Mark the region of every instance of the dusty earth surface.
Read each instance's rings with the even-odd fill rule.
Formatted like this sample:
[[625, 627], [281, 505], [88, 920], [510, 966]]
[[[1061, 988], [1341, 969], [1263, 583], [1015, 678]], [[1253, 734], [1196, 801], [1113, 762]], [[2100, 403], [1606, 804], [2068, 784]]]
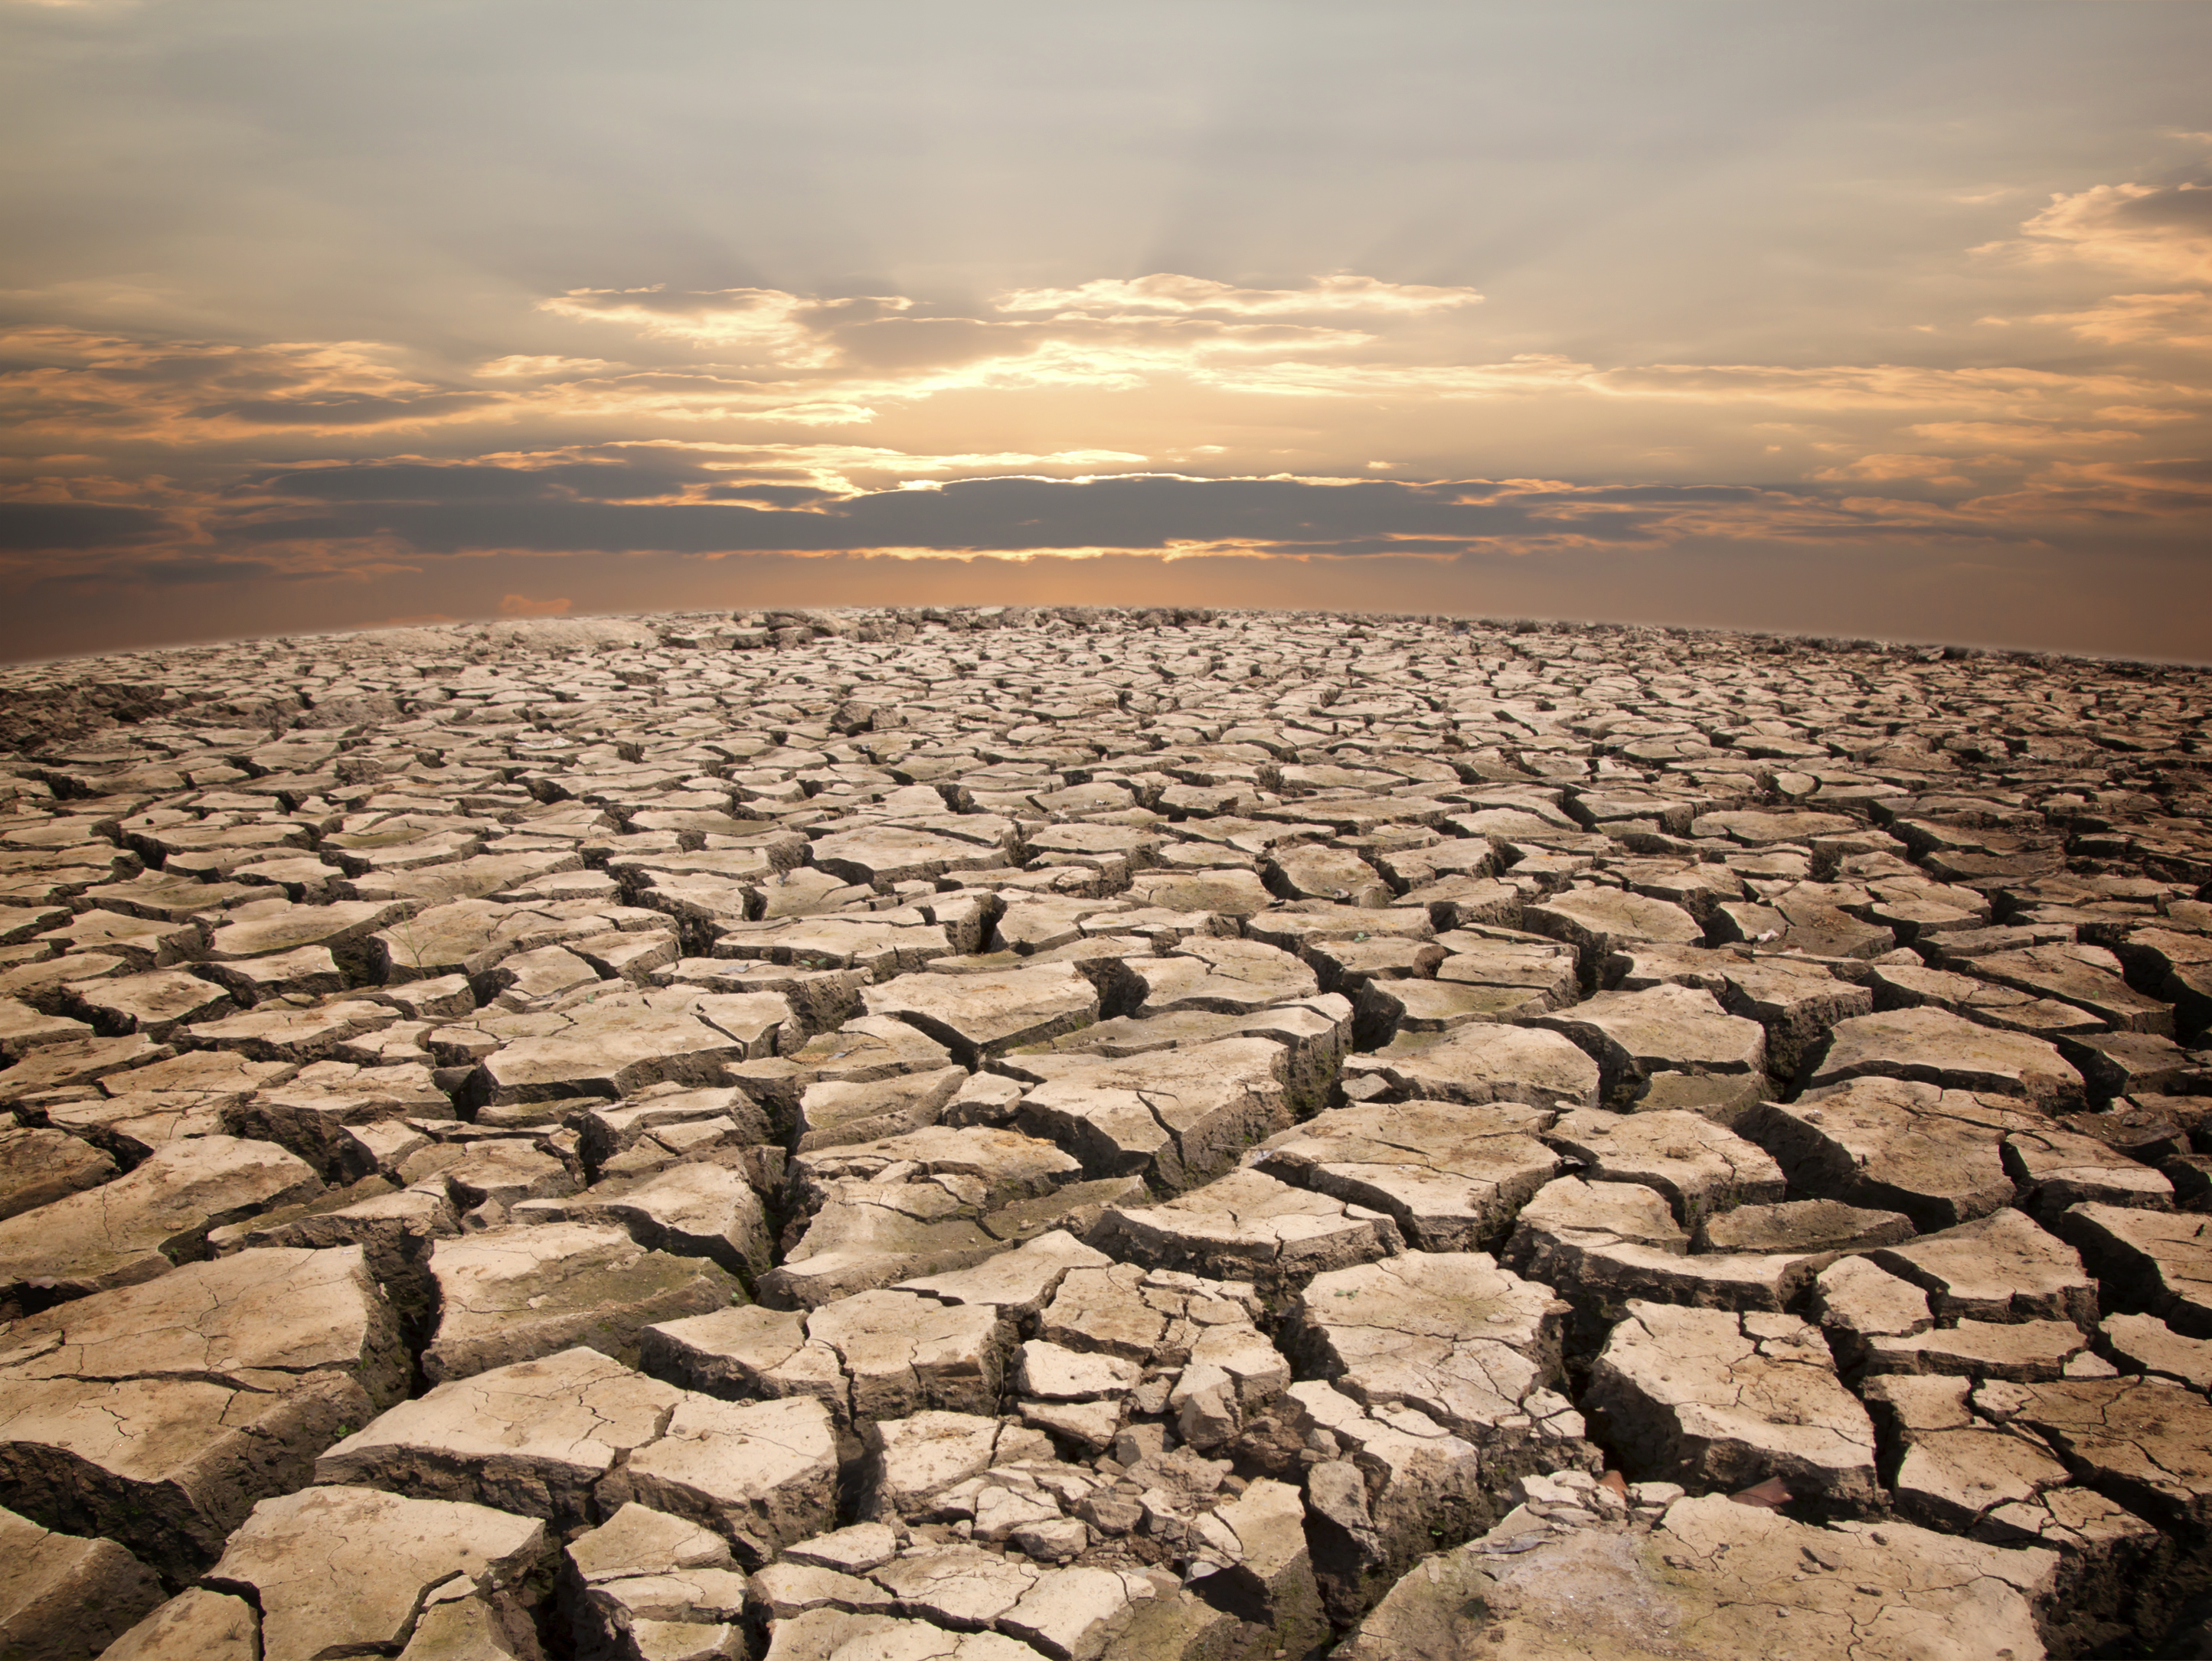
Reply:
[[1322, 615], [933, 609], [549, 620], [204, 646], [0, 670], [0, 1628], [8, 1658], [302, 1661], [316, 1657], [1233, 1661], [1237, 1658], [2205, 1656], [2212, 1602], [2212, 855], [2205, 670], [1840, 641]]

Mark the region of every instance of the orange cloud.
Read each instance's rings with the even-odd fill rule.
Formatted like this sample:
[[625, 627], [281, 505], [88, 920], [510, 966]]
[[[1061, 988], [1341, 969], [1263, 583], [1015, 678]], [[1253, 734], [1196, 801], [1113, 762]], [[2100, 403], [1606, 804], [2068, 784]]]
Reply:
[[2055, 528], [2069, 521], [2107, 528], [2123, 520], [2198, 522], [2212, 506], [2212, 466], [2191, 457], [2121, 462], [2055, 461], [2041, 469], [2017, 489], [1960, 503], [1960, 512], [1974, 517], [2007, 519]]
[[1988, 245], [1989, 248], [2036, 260], [2073, 258], [2165, 281], [2212, 282], [2212, 216], [2203, 210], [2205, 186], [2187, 183], [2167, 188], [2126, 183], [2099, 185], [2073, 194], [2053, 193], [2050, 204], [2022, 224], [2029, 242]]
[[1933, 483], [1963, 485], [1968, 482], [1957, 470], [1958, 464], [1949, 458], [1901, 453], [1875, 453], [1863, 456], [1849, 464], [1820, 470], [1808, 476], [1814, 480], [1836, 482], [1862, 480], [1873, 482], [1919, 480]]
[[2161, 395], [2187, 395], [2191, 388], [2124, 373], [2067, 373], [2009, 366], [1945, 368], [1899, 364], [1839, 365], [1804, 367], [1753, 365], [1692, 365], [1661, 363], [1613, 370], [1590, 377], [1588, 384], [1613, 394], [1644, 396], [1717, 403], [1740, 400], [1841, 411], [1952, 406], [2000, 413], [2015, 410], [2024, 403], [2058, 404], [2078, 399], [2148, 398]]
[[1176, 274], [1158, 273], [1137, 279], [1096, 279], [1071, 288], [1018, 289], [999, 295], [992, 302], [1001, 312], [1060, 312], [1088, 315], [1143, 312], [1196, 313], [1218, 312], [1241, 316], [1299, 315], [1340, 311], [1413, 316], [1480, 304], [1485, 297], [1472, 288], [1398, 284], [1346, 272], [1320, 278], [1301, 289], [1257, 289]]
[[2096, 409], [2090, 413], [2099, 420], [2126, 422], [2133, 425], [2160, 424], [2191, 419], [2200, 412], [2183, 409], [2151, 407], [2138, 405], [2112, 405]]
[[920, 476], [988, 472], [1035, 474], [1048, 469], [1049, 476], [1086, 476], [1143, 467], [1151, 458], [1139, 452], [1104, 450], [1083, 450], [1048, 452], [1007, 452], [930, 455], [862, 446], [773, 445], [745, 447], [743, 459], [707, 460], [702, 464], [711, 472], [757, 475], [766, 470], [789, 470], [826, 490], [853, 494], [870, 487], [855, 480], [919, 480]]
[[507, 593], [500, 602], [498, 610], [501, 616], [523, 618], [557, 616], [568, 614], [573, 602], [568, 597], [535, 599], [516, 593]]
[[2152, 341], [2166, 347], [2201, 349], [2212, 345], [2212, 294], [2195, 292], [2116, 294], [2081, 311], [2037, 313], [2029, 321], [2065, 326], [2079, 338], [2109, 345]]
[[1917, 423], [1905, 430], [1934, 443], [2008, 451], [2071, 449], [2082, 445], [2096, 446], [2135, 440], [2141, 435], [2130, 431], [2111, 429], [2084, 429], [2013, 422], [1960, 422]]
[[776, 289], [738, 288], [694, 293], [672, 292], [658, 284], [646, 288], [616, 290], [578, 289], [541, 301], [539, 309], [574, 320], [619, 323], [650, 337], [679, 340], [734, 355], [733, 361], [802, 368], [826, 365], [836, 355], [825, 325], [833, 321], [848, 322], [908, 310], [914, 302], [901, 297], [819, 298], [801, 296]]
[[0, 374], [0, 422], [20, 433], [50, 437], [144, 438], [167, 444], [204, 444], [262, 432], [356, 432], [426, 427], [485, 410], [499, 403], [499, 395], [449, 386], [401, 369], [391, 361], [395, 349], [374, 341], [281, 342], [248, 347], [217, 342], [145, 339], [62, 325], [0, 333], [0, 356], [12, 361]]
[[510, 355], [480, 364], [474, 373], [483, 377], [511, 378], [571, 375], [618, 367], [609, 361], [553, 355]]

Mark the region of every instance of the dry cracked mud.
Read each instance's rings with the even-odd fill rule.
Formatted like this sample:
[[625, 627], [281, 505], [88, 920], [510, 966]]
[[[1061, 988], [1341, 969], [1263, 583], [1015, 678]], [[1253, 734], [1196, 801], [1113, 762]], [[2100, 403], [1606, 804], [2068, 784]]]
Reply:
[[1206, 1661], [1510, 1658], [2212, 1656], [2212, 836], [2204, 670], [2002, 653], [1609, 627], [1188, 610], [848, 610], [496, 622], [220, 645], [0, 670], [10, 743], [0, 776], [0, 1652], [43, 1661], [303, 1661], [337, 1654], [527, 1661]]

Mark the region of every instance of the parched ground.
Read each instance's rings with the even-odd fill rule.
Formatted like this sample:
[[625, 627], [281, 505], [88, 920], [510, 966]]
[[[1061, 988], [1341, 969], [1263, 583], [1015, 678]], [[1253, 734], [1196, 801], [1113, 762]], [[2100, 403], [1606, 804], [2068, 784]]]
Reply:
[[1322, 615], [986, 609], [568, 619], [241, 643], [0, 670], [0, 1649], [21, 1657], [299, 1661], [325, 1655], [1010, 1661], [1455, 1658], [2207, 1656], [2212, 1538], [2212, 851], [2205, 670], [1843, 641]]

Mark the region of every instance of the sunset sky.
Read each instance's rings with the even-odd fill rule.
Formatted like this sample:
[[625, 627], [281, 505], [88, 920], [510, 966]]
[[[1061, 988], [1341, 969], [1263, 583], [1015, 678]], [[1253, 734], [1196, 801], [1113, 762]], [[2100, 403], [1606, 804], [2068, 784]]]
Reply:
[[1622, 619], [2212, 659], [2212, 7], [2186, 0], [1451, 3], [662, 0], [0, 0], [0, 657], [39, 658], [200, 638], [452, 618], [811, 603], [1169, 603]]

